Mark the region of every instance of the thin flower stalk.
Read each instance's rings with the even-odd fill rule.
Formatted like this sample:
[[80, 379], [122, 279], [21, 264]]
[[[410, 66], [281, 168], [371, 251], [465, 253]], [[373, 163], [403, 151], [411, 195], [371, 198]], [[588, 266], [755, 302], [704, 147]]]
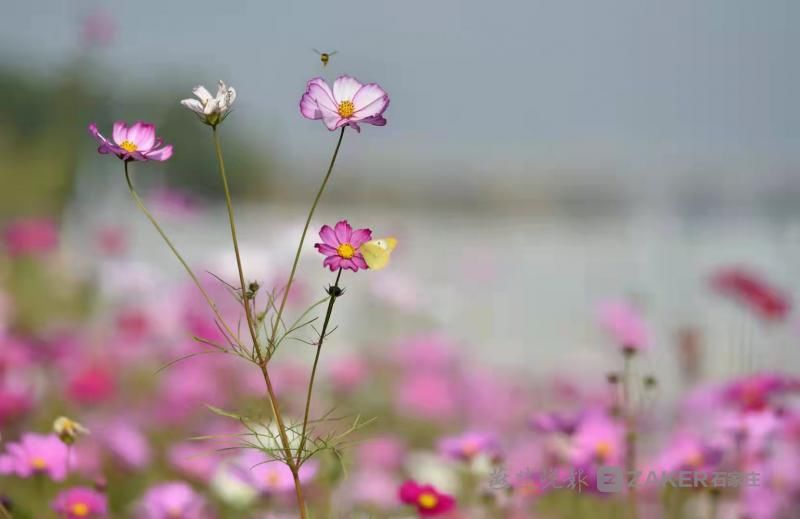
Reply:
[[143, 212], [183, 267], [194, 283], [215, 315], [221, 326], [223, 326], [230, 339], [238, 341], [237, 337], [232, 331], [226, 322], [222, 317], [216, 305], [203, 287], [196, 275], [169, 238], [163, 230], [157, 221], [144, 204], [134, 187], [131, 179], [128, 167], [129, 161], [124, 161], [124, 169], [126, 181], [131, 195], [139, 209]]
[[[634, 411], [632, 403], [631, 387], [632, 369], [631, 365], [633, 356], [636, 351], [626, 347], [623, 351], [624, 364], [623, 369], [622, 390], [623, 394], [622, 411], [624, 416], [625, 430], [625, 474], [629, 475], [635, 473], [636, 467], [636, 433], [634, 421]], [[635, 489], [636, 485], [632, 485], [628, 491], [628, 517], [631, 519], [638, 519], [638, 511], [636, 501], [636, 493]]]
[[267, 358], [262, 354], [249, 300], [248, 291], [242, 264], [237, 235], [234, 212], [219, 137], [216, 126], [212, 130], [219, 170], [223, 185], [232, 239], [240, 284], [241, 298], [249, 331], [253, 342], [253, 350], [267, 387], [269, 404], [276, 421], [287, 465], [292, 473], [294, 482], [297, 501], [301, 517], [306, 518], [305, 502], [299, 477], [298, 466], [293, 460], [285, 425], [267, 367]]
[[334, 285], [329, 288], [329, 299], [325, 317], [317, 344], [316, 351], [308, 387], [306, 399], [300, 444], [297, 451], [297, 464], [302, 464], [302, 455], [306, 442], [307, 438], [306, 434], [313, 388], [314, 383], [322, 346], [327, 333], [327, 330], [332, 314], [333, 307], [335, 302], [342, 293], [339, 284], [342, 273], [341, 267], [338, 271]]
[[278, 328], [296, 272], [302, 250], [307, 233], [316, 208], [326, 187], [328, 181], [332, 173], [341, 144], [346, 126], [342, 126], [337, 143], [326, 174], [309, 211], [301, 236], [287, 283], [285, 287], [272, 329], [269, 341], [269, 345], [271, 349], [275, 349]]

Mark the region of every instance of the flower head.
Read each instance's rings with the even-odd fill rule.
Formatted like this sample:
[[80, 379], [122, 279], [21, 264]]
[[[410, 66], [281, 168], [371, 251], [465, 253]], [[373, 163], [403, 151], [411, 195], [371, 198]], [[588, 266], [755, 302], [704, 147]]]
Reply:
[[[294, 489], [294, 481], [292, 473], [288, 466], [281, 461], [267, 458], [261, 452], [254, 450], [247, 450], [235, 463], [242, 480], [264, 494], [278, 494], [288, 492]], [[303, 464], [299, 471], [298, 476], [302, 484], [312, 480], [316, 474], [318, 466], [315, 461], [311, 460]]]
[[164, 161], [170, 158], [173, 152], [172, 145], [162, 146], [163, 140], [156, 137], [155, 125], [139, 121], [128, 127], [124, 121], [116, 121], [113, 126], [113, 142], [108, 140], [99, 132], [95, 123], [91, 123], [88, 128], [91, 135], [100, 145], [97, 151], [102, 154], [112, 153], [122, 160], [129, 161], [133, 160], [140, 161], [154, 160]]
[[45, 475], [55, 481], [63, 481], [68, 473], [68, 460], [69, 452], [67, 447], [55, 434], [45, 435], [33, 433], [24, 434], [18, 442], [6, 444], [6, 453], [0, 455], [0, 474], [11, 474], [24, 478], [40, 474]]
[[320, 253], [326, 256], [323, 265], [329, 267], [332, 272], [340, 269], [348, 269], [355, 272], [361, 269], [369, 269], [367, 264], [359, 250], [360, 246], [371, 239], [372, 235], [371, 230], [366, 228], [354, 230], [345, 219], [336, 224], [334, 229], [325, 224], [321, 229], [319, 234], [323, 242], [314, 245]]
[[767, 321], [779, 322], [785, 319], [791, 310], [791, 301], [784, 293], [753, 272], [743, 268], [723, 268], [712, 276], [711, 283], [712, 287], [719, 293], [735, 299], [752, 310], [760, 317]]
[[68, 519], [93, 519], [106, 517], [107, 511], [107, 500], [105, 496], [99, 492], [93, 489], [85, 487], [74, 487], [61, 492], [56, 497], [52, 505], [54, 511], [61, 517]]
[[59, 240], [59, 233], [55, 221], [45, 218], [28, 218], [14, 221], [7, 226], [4, 233], [4, 243], [8, 252], [13, 256], [36, 256], [44, 254], [57, 248]]
[[139, 505], [140, 516], [149, 519], [169, 519], [178, 517], [184, 519], [200, 519], [206, 517], [206, 500], [193, 489], [190, 485], [184, 482], [177, 481], [164, 483], [151, 487], [144, 495]]
[[461, 435], [442, 438], [438, 446], [438, 450], [445, 456], [454, 460], [469, 461], [482, 454], [493, 456], [498, 452], [498, 446], [494, 436], [487, 433], [473, 431], [469, 431]]
[[204, 123], [214, 127], [223, 121], [229, 112], [236, 98], [236, 92], [234, 88], [228, 86], [220, 79], [216, 96], [212, 96], [211, 94], [204, 86], [200, 85], [193, 88], [192, 92], [198, 99], [187, 98], [181, 101], [182, 105], [196, 113]]
[[649, 331], [645, 322], [637, 308], [622, 299], [603, 302], [598, 309], [598, 322], [601, 328], [623, 349], [631, 351], [644, 350], [649, 346]]
[[346, 126], [352, 126], [355, 130], [360, 131], [359, 123], [365, 123], [383, 127], [387, 123], [383, 115], [389, 104], [388, 94], [376, 83], [363, 84], [351, 76], [344, 75], [335, 80], [332, 88], [321, 78], [314, 78], [307, 83], [307, 89], [300, 102], [300, 111], [304, 117], [315, 120], [322, 119], [326, 127], [331, 131]]
[[420, 516], [426, 517], [430, 517], [444, 514], [452, 510], [455, 506], [455, 499], [451, 496], [442, 493], [437, 490], [431, 485], [420, 485], [411, 479], [402, 484], [399, 490], [399, 498], [403, 503], [415, 506]]

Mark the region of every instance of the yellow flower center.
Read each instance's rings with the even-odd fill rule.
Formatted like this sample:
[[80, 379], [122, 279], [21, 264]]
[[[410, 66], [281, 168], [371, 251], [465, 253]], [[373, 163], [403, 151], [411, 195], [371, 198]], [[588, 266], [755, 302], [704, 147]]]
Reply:
[[471, 457], [477, 454], [480, 450], [480, 445], [475, 441], [468, 441], [463, 444], [462, 449], [463, 454], [468, 457]]
[[128, 140], [124, 140], [119, 146], [128, 152], [133, 152], [137, 150], [138, 148], [136, 144]]
[[337, 248], [337, 253], [340, 257], [344, 259], [348, 259], [352, 258], [355, 254], [355, 249], [351, 244], [347, 243], [341, 243]]
[[70, 509], [72, 515], [80, 517], [84, 517], [88, 516], [89, 512], [89, 507], [85, 503], [79, 502], [73, 504]]
[[438, 503], [438, 498], [433, 493], [425, 492], [420, 494], [418, 498], [418, 503], [421, 508], [426, 509], [433, 509]]
[[613, 450], [612, 446], [609, 442], [605, 441], [599, 441], [595, 448], [596, 456], [601, 460], [605, 460], [609, 458]]
[[36, 457], [31, 460], [31, 464], [34, 469], [38, 470], [42, 470], [46, 468], [47, 467], [47, 463], [46, 462], [43, 458], [39, 457]]
[[266, 476], [266, 482], [268, 486], [273, 487], [277, 487], [281, 479], [279, 474], [274, 471], [269, 471]]
[[705, 460], [703, 454], [700, 452], [694, 452], [688, 456], [686, 461], [689, 466], [693, 468], [701, 468]]
[[343, 101], [339, 104], [338, 111], [339, 115], [343, 118], [347, 118], [351, 117], [354, 113], [355, 109], [354, 105], [352, 101], [346, 100], [348, 101]]

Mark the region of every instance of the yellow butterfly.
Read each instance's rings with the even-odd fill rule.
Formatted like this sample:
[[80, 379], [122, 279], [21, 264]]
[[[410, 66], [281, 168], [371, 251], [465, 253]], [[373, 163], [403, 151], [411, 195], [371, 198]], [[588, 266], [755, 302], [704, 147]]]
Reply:
[[379, 270], [383, 268], [388, 264], [390, 256], [397, 244], [397, 240], [393, 237], [378, 239], [369, 241], [361, 245], [359, 249], [370, 269], [375, 270]]

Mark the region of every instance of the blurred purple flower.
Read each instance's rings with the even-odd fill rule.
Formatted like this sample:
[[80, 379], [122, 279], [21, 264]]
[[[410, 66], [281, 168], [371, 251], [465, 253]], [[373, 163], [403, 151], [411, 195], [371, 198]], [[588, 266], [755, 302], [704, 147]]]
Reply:
[[71, 519], [94, 519], [106, 517], [107, 511], [107, 501], [106, 496], [93, 489], [85, 487], [75, 487], [60, 492], [56, 497], [52, 505], [53, 510], [62, 518]]
[[344, 126], [352, 126], [355, 130], [360, 131], [359, 123], [365, 123], [383, 127], [387, 123], [383, 115], [389, 104], [389, 98], [387, 94], [377, 83], [363, 84], [351, 76], [344, 75], [336, 79], [331, 89], [322, 78], [314, 78], [307, 83], [307, 89], [300, 102], [300, 110], [302, 115], [308, 119], [317, 120], [322, 119], [326, 127], [332, 131]]
[[597, 410], [586, 414], [573, 435], [571, 441], [571, 461], [575, 467], [588, 464], [619, 465], [623, 459], [623, 449], [624, 429], [620, 423], [610, 417], [605, 412]]
[[325, 224], [321, 229], [319, 234], [323, 242], [314, 244], [320, 253], [326, 256], [323, 265], [329, 267], [332, 272], [340, 269], [348, 269], [355, 272], [361, 269], [369, 269], [359, 249], [360, 245], [372, 239], [372, 231], [366, 228], [354, 230], [345, 219], [337, 223], [334, 229]]
[[167, 452], [167, 458], [172, 467], [179, 471], [186, 476], [200, 481], [209, 482], [213, 476], [215, 471], [219, 464], [219, 459], [206, 447], [193, 442], [185, 442], [172, 445]]
[[[278, 494], [288, 492], [294, 489], [293, 476], [288, 466], [281, 461], [267, 458], [262, 452], [250, 449], [237, 459], [235, 464], [237, 472], [243, 481], [249, 484], [264, 494]], [[305, 484], [314, 478], [318, 468], [318, 463], [313, 459], [304, 463], [299, 471], [300, 483]]]
[[53, 220], [45, 218], [29, 218], [13, 221], [6, 227], [4, 235], [4, 242], [6, 249], [11, 256], [38, 256], [52, 251], [57, 248], [59, 241], [59, 233], [56, 224]]
[[55, 481], [61, 481], [66, 478], [68, 471], [68, 458], [70, 454], [66, 445], [54, 434], [45, 435], [34, 433], [25, 433], [18, 442], [7, 443], [5, 452], [0, 457], [0, 474], [15, 475], [19, 477], [26, 478], [41, 474], [46, 476]]
[[113, 143], [100, 134], [95, 123], [91, 123], [88, 128], [90, 134], [100, 145], [97, 151], [101, 154], [113, 154], [124, 161], [146, 161], [151, 160], [166, 161], [174, 154], [172, 145], [162, 146], [163, 141], [156, 137], [155, 125], [141, 121], [139, 121], [128, 127], [124, 121], [116, 121], [113, 126]]
[[205, 499], [188, 484], [184, 482], [176, 481], [161, 484], [151, 487], [141, 498], [138, 508], [139, 519], [205, 519], [209, 516]]
[[610, 300], [600, 304], [598, 308], [598, 323], [603, 330], [610, 335], [617, 345], [627, 350], [634, 351], [647, 349], [649, 345], [649, 331], [645, 322], [637, 308], [626, 301], [620, 300]]
[[398, 412], [406, 416], [426, 419], [436, 422], [448, 421], [454, 417], [458, 410], [457, 394], [456, 389], [452, 381], [436, 373], [422, 373], [406, 375], [396, 383], [395, 392], [395, 404]]
[[441, 454], [452, 459], [464, 461], [469, 461], [479, 455], [486, 455], [490, 457], [496, 456], [499, 452], [499, 448], [497, 440], [495, 436], [491, 434], [482, 432], [470, 431], [460, 435], [447, 437], [441, 439], [438, 445], [438, 449]]
[[345, 357], [333, 360], [328, 369], [328, 377], [334, 389], [341, 392], [351, 392], [358, 388], [369, 377], [369, 368], [364, 360], [355, 355]]
[[152, 458], [151, 448], [146, 435], [130, 422], [119, 420], [108, 424], [98, 424], [91, 427], [94, 437], [98, 438], [113, 456], [127, 468], [141, 470], [149, 464]]
[[365, 440], [358, 445], [356, 455], [360, 466], [393, 470], [401, 466], [406, 450], [406, 446], [401, 438], [393, 436], [385, 435], [371, 438]]

